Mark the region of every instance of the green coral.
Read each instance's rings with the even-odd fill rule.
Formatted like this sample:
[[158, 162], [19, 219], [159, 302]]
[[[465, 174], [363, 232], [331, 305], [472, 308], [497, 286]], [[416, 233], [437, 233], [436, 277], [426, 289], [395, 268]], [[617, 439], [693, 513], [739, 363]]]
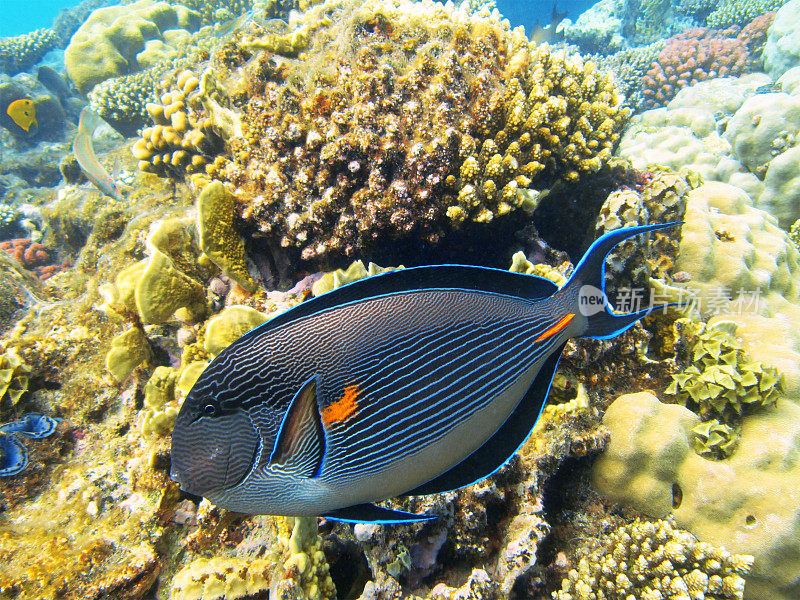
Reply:
[[204, 343], [204, 350], [208, 353], [215, 356], [225, 348], [247, 332], [267, 321], [269, 316], [250, 307], [237, 305], [226, 308], [207, 322]]
[[201, 15], [202, 25], [211, 25], [229, 20], [241, 15], [253, 7], [253, 0], [178, 0], [178, 3], [183, 5]]
[[65, 63], [68, 74], [80, 93], [86, 94], [96, 85], [107, 79], [139, 71], [178, 56], [178, 49], [188, 42], [190, 31], [195, 31], [200, 23], [200, 15], [182, 6], [173, 6], [165, 2], [154, 2], [150, 0], [139, 0], [131, 4], [112, 6], [95, 10], [73, 36], [65, 52]]
[[389, 267], [383, 268], [371, 262], [366, 268], [361, 260], [356, 260], [346, 270], [340, 269], [325, 273], [319, 280], [315, 282], [312, 288], [312, 295], [318, 296], [342, 286], [364, 278], [382, 273], [405, 268], [403, 265], [396, 267]]
[[236, 213], [236, 199], [220, 181], [213, 181], [204, 188], [198, 199], [198, 216], [197, 225], [200, 248], [209, 259], [221, 269], [222, 273], [238, 284], [245, 290], [252, 293], [256, 289], [257, 285], [248, 272], [245, 260], [245, 246], [235, 229], [233, 221]]
[[151, 357], [151, 351], [146, 337], [140, 327], [132, 327], [112, 339], [110, 349], [106, 356], [106, 369], [117, 382], [123, 382], [130, 376], [134, 369]]
[[756, 17], [765, 13], [776, 10], [785, 4], [789, 0], [723, 0], [719, 6], [710, 14], [706, 20], [706, 26], [717, 29], [725, 28], [735, 25], [745, 25]]
[[563, 581], [561, 590], [553, 593], [552, 598], [558, 600], [655, 600], [671, 599], [742, 600], [745, 581], [753, 562], [753, 556], [735, 554], [699, 541], [689, 532], [676, 529], [671, 521], [663, 520], [653, 522], [637, 520], [631, 523], [617, 527], [582, 550], [582, 556], [576, 569], [571, 570]]
[[788, 232], [789, 238], [798, 250], [800, 250], [800, 218], [793, 223]]
[[15, 349], [11, 348], [0, 354], [0, 405], [6, 404], [12, 407], [17, 404], [22, 396], [28, 390], [29, 376], [30, 369], [24, 362]]
[[174, 393], [178, 374], [176, 370], [169, 367], [159, 366], [154, 370], [153, 374], [144, 386], [144, 417], [141, 423], [141, 431], [146, 437], [163, 436], [171, 433], [178, 411]]
[[53, 29], [46, 28], [13, 37], [0, 38], [0, 71], [12, 75], [25, 70], [34, 65], [49, 51], [59, 46], [61, 38]]
[[739, 429], [720, 422], [716, 419], [703, 422], [693, 428], [692, 431], [694, 437], [693, 442], [694, 449], [699, 455], [717, 459], [723, 459], [733, 454], [739, 441]]
[[761, 408], [773, 406], [781, 392], [781, 377], [775, 368], [760, 362], [752, 361], [747, 357], [743, 347], [722, 323], [710, 327], [680, 318], [676, 324], [676, 331], [681, 331], [680, 336], [694, 340], [690, 345], [689, 354], [690, 365], [680, 373], [674, 375], [665, 392], [676, 396], [678, 400], [699, 415], [705, 422], [695, 431], [697, 452], [722, 459], [731, 455], [735, 447], [737, 438], [736, 427], [743, 416]]

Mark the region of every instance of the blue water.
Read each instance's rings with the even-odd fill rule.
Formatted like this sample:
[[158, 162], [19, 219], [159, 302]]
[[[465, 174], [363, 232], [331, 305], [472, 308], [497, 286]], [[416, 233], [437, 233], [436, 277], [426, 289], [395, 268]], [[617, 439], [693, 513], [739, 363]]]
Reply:
[[[529, 35], [537, 23], [543, 26], [549, 24], [553, 6], [552, 0], [496, 0], [497, 8], [510, 22], [512, 26], [524, 25]], [[556, 10], [560, 13], [567, 13], [567, 17], [575, 21], [579, 15], [588, 9], [594, 4], [596, 0], [557, 0]]]
[[19, 0], [0, 0], [0, 37], [14, 36], [40, 28], [50, 26], [61, 8], [77, 5], [78, 0]]
[[[77, 5], [80, 0], [0, 0], [0, 37], [14, 36], [40, 28], [50, 26], [61, 8]], [[526, 1], [512, 0], [497, 0], [497, 6], [501, 13], [510, 20], [513, 26], [522, 25], [529, 31], [538, 23], [542, 25], [549, 23], [553, 4], [551, 0], [530, 0]], [[594, 4], [594, 0], [558, 0], [557, 5], [558, 12], [566, 12], [573, 21], [583, 12]]]

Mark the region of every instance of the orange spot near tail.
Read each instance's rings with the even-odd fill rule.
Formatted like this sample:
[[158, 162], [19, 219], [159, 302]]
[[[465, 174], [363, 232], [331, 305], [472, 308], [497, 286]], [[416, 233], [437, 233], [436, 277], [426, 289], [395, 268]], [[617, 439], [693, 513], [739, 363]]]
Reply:
[[549, 328], [536, 338], [535, 343], [546, 339], [556, 334], [565, 328], [571, 321], [575, 317], [575, 313], [568, 313], [557, 322], [556, 324]]
[[327, 426], [343, 421], [357, 412], [358, 406], [356, 399], [361, 392], [357, 385], [351, 385], [345, 387], [344, 393], [342, 397], [324, 409], [321, 414], [323, 423]]

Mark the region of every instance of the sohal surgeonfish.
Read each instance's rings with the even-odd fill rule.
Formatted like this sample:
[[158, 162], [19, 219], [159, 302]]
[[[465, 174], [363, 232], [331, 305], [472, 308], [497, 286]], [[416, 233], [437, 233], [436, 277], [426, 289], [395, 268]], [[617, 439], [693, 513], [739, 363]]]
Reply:
[[290, 309], [248, 333], [221, 352], [204, 370], [182, 405], [172, 434], [171, 475], [182, 489], [230, 510], [244, 513], [327, 517], [346, 521], [397, 522], [424, 520], [429, 517], [377, 507], [372, 503], [399, 496], [437, 493], [473, 484], [497, 471], [527, 439], [543, 408], [563, 346], [572, 337], [609, 338], [624, 331], [654, 308], [624, 315], [613, 314], [604, 291], [604, 259], [615, 244], [630, 237], [675, 225], [671, 223], [622, 229], [608, 233], [593, 243], [561, 290], [544, 278], [483, 267], [448, 265], [411, 268], [379, 275], [347, 285]]
[[10, 103], [7, 108], [7, 113], [18, 126], [29, 133], [31, 125], [35, 125], [38, 129], [38, 123], [36, 119], [36, 112], [34, 102], [29, 99], [19, 99]]

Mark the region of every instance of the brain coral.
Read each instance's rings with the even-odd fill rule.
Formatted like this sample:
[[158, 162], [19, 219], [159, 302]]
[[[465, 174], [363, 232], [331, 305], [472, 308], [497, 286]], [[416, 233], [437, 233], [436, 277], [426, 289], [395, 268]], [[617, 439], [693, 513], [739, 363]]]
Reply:
[[660, 403], [651, 393], [643, 392], [619, 397], [611, 405], [602, 420], [612, 434], [610, 444], [594, 465], [593, 482], [603, 494], [653, 517], [662, 518], [671, 514], [678, 525], [704, 541], [721, 544], [731, 551], [753, 555], [755, 559], [751, 573], [747, 576], [744, 594], [745, 600], [795, 600], [800, 562], [796, 549], [800, 528], [800, 457], [796, 450], [800, 444], [800, 407], [793, 402], [779, 398], [775, 409], [743, 418], [740, 445], [732, 457], [723, 461], [708, 460], [692, 452], [692, 429], [699, 424], [699, 418], [685, 407]]
[[301, 248], [306, 259], [331, 253], [349, 254], [382, 238], [414, 236], [435, 243], [444, 231], [465, 222], [484, 222], [513, 211], [533, 208], [536, 196], [529, 188], [550, 184], [557, 179], [573, 180], [598, 170], [608, 157], [627, 115], [607, 74], [580, 58], [530, 44], [520, 31], [509, 31], [494, 20], [426, 3], [407, 6], [399, 2], [369, 2], [330, 27], [312, 34], [304, 60], [278, 73], [268, 66], [269, 57], [263, 53], [250, 67], [248, 94], [242, 94], [244, 138], [230, 141], [235, 160], [220, 175], [236, 185], [247, 204], [243, 217], [281, 245]]
[[680, 251], [676, 266], [690, 275], [689, 289], [697, 294], [699, 308], [711, 321], [724, 320], [736, 322], [738, 328], [736, 333], [751, 359], [774, 365], [783, 375], [786, 394], [800, 396], [800, 256], [787, 235], [767, 212], [751, 207], [752, 202], [745, 192], [733, 186], [720, 183], [706, 183], [688, 194]]

